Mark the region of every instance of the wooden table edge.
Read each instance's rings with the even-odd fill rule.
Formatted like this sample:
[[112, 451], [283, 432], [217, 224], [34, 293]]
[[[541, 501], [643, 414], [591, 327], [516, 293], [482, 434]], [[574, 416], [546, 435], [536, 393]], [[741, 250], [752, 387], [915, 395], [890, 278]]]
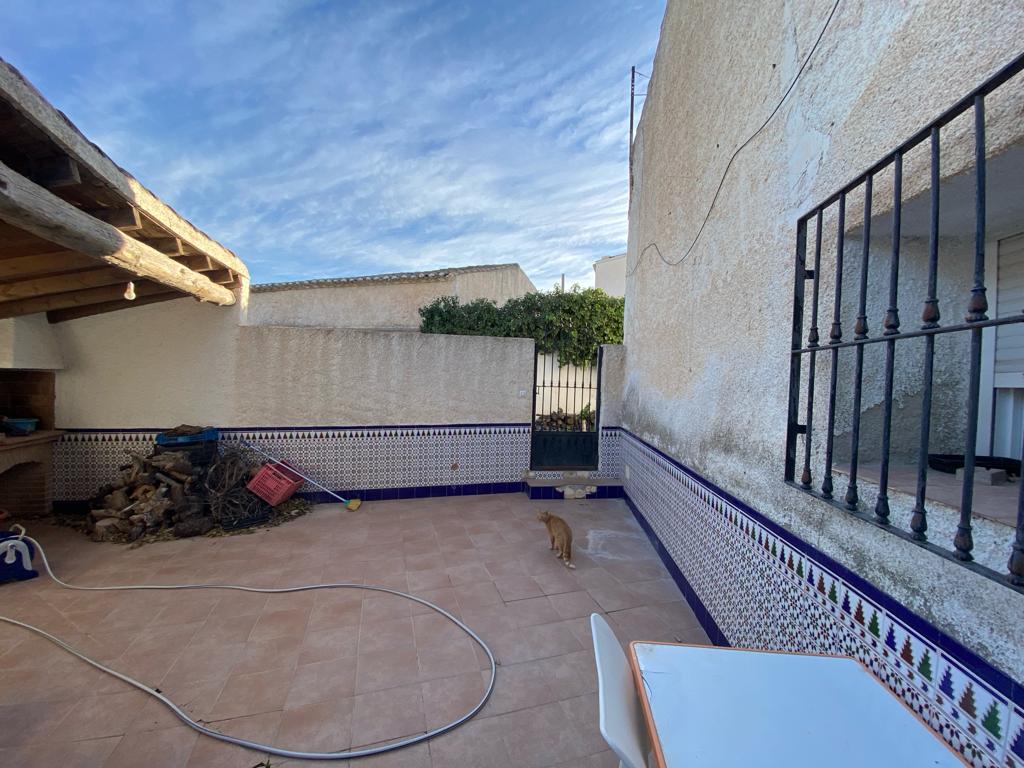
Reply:
[[638, 695], [652, 741], [652, 745], [658, 768], [667, 768], [654, 720], [639, 667], [636, 649], [637, 645], [661, 645], [700, 648], [725, 651], [736, 651], [833, 658], [853, 661], [883, 690], [891, 696], [919, 722], [963, 765], [970, 768], [971, 763], [948, 743], [935, 729], [900, 696], [874, 674], [868, 666], [856, 658], [847, 655], [751, 648], [739, 646], [723, 646], [663, 641], [650, 641], [630, 640], [628, 657]]
[[[658, 768], [667, 768], [664, 756], [653, 715], [646, 693], [646, 688], [643, 682], [635, 647], [639, 644], [653, 644], [642, 641], [630, 641], [629, 646], [629, 652], [628, 656], [634, 681], [634, 685], [638, 694], [656, 762]], [[669, 645], [684, 645], [671, 643], [657, 643]]]

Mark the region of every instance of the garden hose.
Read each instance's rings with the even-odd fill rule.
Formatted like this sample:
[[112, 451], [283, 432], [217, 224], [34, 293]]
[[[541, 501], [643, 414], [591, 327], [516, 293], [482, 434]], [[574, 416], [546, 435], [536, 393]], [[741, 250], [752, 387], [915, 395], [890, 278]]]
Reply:
[[297, 592], [320, 589], [361, 589], [390, 594], [406, 598], [434, 610], [458, 626], [486, 653], [490, 664], [490, 678], [480, 701], [467, 713], [443, 726], [386, 745], [346, 751], [326, 752], [310, 752], [282, 748], [224, 734], [205, 726], [194, 720], [162, 693], [127, 675], [117, 671], [87, 656], [59, 638], [39, 628], [12, 618], [0, 615], [0, 621], [28, 630], [42, 637], [94, 667], [117, 678], [159, 700], [189, 727], [204, 735], [228, 743], [284, 758], [318, 760], [341, 760], [375, 755], [399, 749], [422, 742], [456, 728], [476, 715], [486, 703], [494, 688], [496, 676], [496, 663], [493, 653], [476, 633], [448, 611], [422, 598], [385, 587], [347, 583], [330, 583], [291, 587], [263, 588], [224, 584], [146, 585], [98, 586], [90, 587], [73, 585], [60, 580], [54, 573], [39, 542], [23, 533], [21, 537], [0, 541], [0, 560], [7, 556], [10, 560], [23, 549], [15, 544], [23, 540], [34, 545], [50, 578], [63, 587], [83, 591], [163, 590], [220, 589], [273, 594]]

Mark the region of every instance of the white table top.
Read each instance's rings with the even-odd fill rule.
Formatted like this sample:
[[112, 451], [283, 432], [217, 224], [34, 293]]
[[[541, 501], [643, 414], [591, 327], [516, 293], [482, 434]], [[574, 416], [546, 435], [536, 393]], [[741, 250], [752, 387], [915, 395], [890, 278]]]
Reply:
[[648, 724], [653, 720], [665, 768], [824, 768], [899, 766], [963, 768], [964, 763], [904, 705], [854, 659], [672, 644], [632, 642], [631, 663], [642, 679], [640, 694]]

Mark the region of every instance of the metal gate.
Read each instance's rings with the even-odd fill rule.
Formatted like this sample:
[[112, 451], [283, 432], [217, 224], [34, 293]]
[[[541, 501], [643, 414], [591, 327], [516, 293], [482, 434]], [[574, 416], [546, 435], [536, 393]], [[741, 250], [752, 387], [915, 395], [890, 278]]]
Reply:
[[602, 357], [600, 349], [597, 358], [580, 366], [560, 364], [557, 353], [535, 355], [535, 382], [531, 444], [531, 470], [596, 470], [598, 466], [598, 446], [600, 399], [599, 387]]

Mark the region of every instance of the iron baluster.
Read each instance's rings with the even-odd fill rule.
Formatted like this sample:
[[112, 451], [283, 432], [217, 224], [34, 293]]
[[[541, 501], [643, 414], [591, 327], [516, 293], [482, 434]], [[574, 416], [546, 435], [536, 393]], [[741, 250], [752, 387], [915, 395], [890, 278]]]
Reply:
[[[1018, 497], [1018, 507], [1016, 525], [1016, 534], [1008, 564], [1009, 578], [1014, 585], [1024, 585], [1024, 472], [1018, 479], [1019, 492]], [[1021, 452], [1022, 461], [1024, 461], [1024, 445], [1022, 445]]]
[[[896, 340], [891, 337], [886, 344], [886, 353], [884, 382], [881, 460], [879, 479], [879, 489], [875, 509], [875, 518], [879, 523], [888, 524], [890, 512], [888, 496], [888, 486], [891, 445], [891, 426], [893, 406], [893, 390]], [[898, 288], [899, 266], [901, 239], [902, 185], [902, 153], [896, 152], [894, 156], [894, 173], [892, 251], [890, 266], [889, 306], [885, 314], [883, 336], [893, 336], [899, 333]]]
[[797, 457], [797, 440], [799, 435], [808, 425], [799, 425], [799, 412], [802, 359], [798, 352], [802, 343], [805, 283], [808, 278], [806, 267], [807, 218], [800, 218], [797, 223], [796, 243], [794, 265], [794, 293], [791, 332], [791, 345], [789, 391], [788, 395], [786, 445], [785, 454], [784, 479], [788, 482], [794, 481]]
[[[804, 443], [804, 460], [801, 481], [802, 486], [806, 489], [811, 489], [811, 481], [810, 464], [813, 420], [815, 389], [816, 361], [816, 353], [812, 353], [809, 361], [807, 406], [806, 413]], [[822, 231], [822, 212], [819, 208], [816, 217], [816, 227], [812, 292], [811, 325], [808, 337], [808, 346], [817, 347], [819, 343], [818, 316], [819, 296], [819, 285]]]
[[[967, 561], [972, 560], [973, 538], [971, 522], [973, 499], [981, 367], [982, 329], [977, 327], [971, 330], [970, 364], [968, 390], [966, 440], [960, 513], [960, 517], [954, 541], [954, 554], [957, 559]], [[984, 282], [985, 276], [986, 174], [984, 97], [980, 93], [974, 98], [975, 138], [975, 249], [974, 282], [965, 320], [971, 324], [987, 320], [987, 302]]]
[[[864, 345], [856, 346], [851, 437], [851, 453], [849, 479], [845, 500], [847, 507], [856, 511], [858, 503], [858, 490], [857, 486], [863, 377]], [[854, 329], [854, 339], [866, 339], [868, 334], [868, 326], [866, 310], [870, 247], [873, 177], [869, 174], [865, 181], [864, 226], [864, 241], [860, 271], [860, 281], [858, 303], [858, 314]]]
[[[832, 499], [833, 483], [832, 477], [835, 419], [835, 406], [837, 387], [839, 351], [834, 345], [831, 351], [831, 363], [826, 440], [825, 467], [822, 494], [825, 498]], [[845, 230], [845, 212], [846, 196], [842, 193], [839, 198], [835, 288], [833, 320], [830, 330], [830, 345], [840, 344], [842, 340], [841, 313], [843, 258]]]
[[[925, 338], [925, 352], [923, 374], [922, 411], [920, 429], [915, 506], [913, 510], [910, 526], [914, 540], [926, 541], [927, 523], [926, 496], [933, 386], [934, 346], [936, 336], [928, 334]], [[922, 328], [938, 328], [940, 316], [937, 295], [938, 242], [939, 234], [940, 196], [940, 128], [934, 125], [931, 134], [931, 170], [928, 290], [922, 314]]]

